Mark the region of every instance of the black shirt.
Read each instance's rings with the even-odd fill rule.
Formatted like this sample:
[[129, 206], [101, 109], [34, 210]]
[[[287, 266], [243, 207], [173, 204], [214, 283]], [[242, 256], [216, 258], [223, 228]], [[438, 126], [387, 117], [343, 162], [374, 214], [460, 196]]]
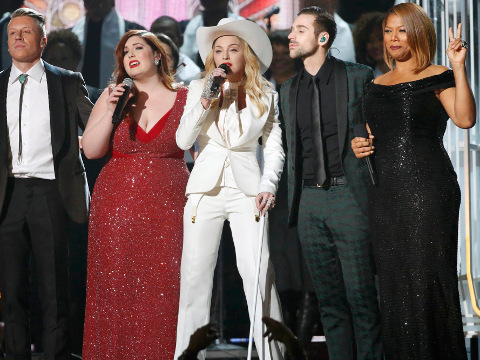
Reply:
[[297, 123], [300, 136], [303, 162], [302, 179], [314, 179], [315, 175], [313, 157], [313, 143], [311, 135], [311, 125], [312, 121], [321, 121], [322, 138], [324, 150], [324, 161], [327, 177], [336, 177], [344, 174], [341, 162], [338, 138], [338, 131], [336, 111], [336, 95], [335, 78], [333, 70], [335, 63], [333, 59], [328, 56], [324, 63], [315, 76], [319, 79], [320, 107], [321, 119], [311, 119], [311, 105], [313, 78], [304, 68], [299, 73], [300, 79], [297, 100]]

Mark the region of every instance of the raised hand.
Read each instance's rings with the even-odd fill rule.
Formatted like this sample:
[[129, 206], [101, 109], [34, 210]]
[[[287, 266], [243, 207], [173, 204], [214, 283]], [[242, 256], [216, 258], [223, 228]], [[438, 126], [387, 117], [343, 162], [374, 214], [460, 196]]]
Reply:
[[452, 27], [449, 28], [449, 44], [447, 50], [447, 55], [452, 66], [459, 65], [465, 65], [466, 55], [467, 51], [466, 42], [461, 39], [461, 33], [462, 25], [460, 22], [457, 27], [456, 33], [456, 37], [454, 37]]

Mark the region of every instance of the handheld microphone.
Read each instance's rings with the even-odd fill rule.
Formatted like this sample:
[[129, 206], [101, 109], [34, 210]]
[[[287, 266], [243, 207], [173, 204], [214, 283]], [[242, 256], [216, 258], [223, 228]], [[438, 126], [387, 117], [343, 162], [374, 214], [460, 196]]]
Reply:
[[119, 98], [112, 117], [112, 124], [116, 124], [121, 120], [121, 116], [127, 101], [131, 89], [133, 85], [133, 80], [129, 78], [125, 78], [122, 83], [126, 85], [124, 87], [125, 91], [124, 92]]
[[264, 16], [263, 18], [265, 19], [269, 18], [274, 15], [279, 13], [280, 12], [280, 8], [277, 6], [273, 6]]
[[[221, 76], [217, 76], [213, 78], [213, 81], [211, 87], [211, 92], [213, 93], [217, 92], [223, 79], [223, 77]], [[230, 69], [231, 64], [229, 63], [223, 63], [218, 67], [225, 71], [227, 74]]]
[[[355, 137], [360, 137], [368, 139], [369, 135], [365, 123], [357, 124], [354, 128], [354, 133]], [[374, 186], [376, 186], [377, 182], [376, 181], [376, 175], [372, 165], [372, 162], [370, 157], [366, 157], [364, 158], [367, 164], [368, 172], [369, 172], [371, 181]]]

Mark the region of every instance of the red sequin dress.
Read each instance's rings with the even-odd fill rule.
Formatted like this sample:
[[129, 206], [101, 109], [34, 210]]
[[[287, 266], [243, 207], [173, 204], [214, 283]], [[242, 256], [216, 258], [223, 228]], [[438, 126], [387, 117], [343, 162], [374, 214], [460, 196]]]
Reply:
[[179, 296], [180, 272], [183, 232], [183, 210], [186, 200], [184, 193], [189, 174], [184, 159], [184, 152], [176, 146], [175, 135], [185, 104], [187, 88], [178, 88], [175, 105], [147, 134], [133, 121], [123, 120], [114, 133], [112, 144], [112, 157], [104, 167], [97, 180], [92, 198], [89, 229], [87, 291], [83, 353], [83, 360], [158, 359], [172, 360], [174, 356]]

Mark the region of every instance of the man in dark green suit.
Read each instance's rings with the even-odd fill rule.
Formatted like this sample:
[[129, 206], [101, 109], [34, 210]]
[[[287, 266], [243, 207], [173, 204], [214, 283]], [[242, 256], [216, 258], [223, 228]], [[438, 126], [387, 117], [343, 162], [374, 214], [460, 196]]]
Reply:
[[362, 122], [362, 98], [366, 86], [373, 78], [372, 70], [362, 65], [344, 62], [327, 54], [336, 34], [336, 26], [332, 16], [319, 7], [307, 7], [300, 12], [293, 25], [290, 35], [290, 57], [303, 59], [304, 68], [281, 87], [281, 103], [287, 139], [288, 157], [289, 225], [298, 227], [299, 236], [315, 287], [331, 360], [368, 359], [382, 359], [383, 353], [380, 330], [380, 322], [374, 278], [374, 268], [366, 213], [367, 201], [368, 174], [366, 164], [355, 157], [350, 145], [354, 135], [353, 127]]

